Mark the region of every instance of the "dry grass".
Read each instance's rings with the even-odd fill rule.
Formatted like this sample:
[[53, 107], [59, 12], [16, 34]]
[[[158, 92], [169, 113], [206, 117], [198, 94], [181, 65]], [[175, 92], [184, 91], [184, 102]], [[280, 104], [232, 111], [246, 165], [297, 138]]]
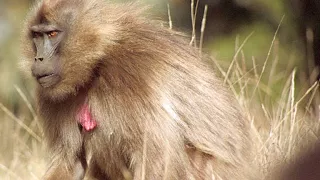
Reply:
[[0, 131], [1, 135], [0, 162], [0, 175], [1, 179], [39, 179], [41, 174], [44, 172], [45, 164], [45, 151], [42, 145], [42, 135], [39, 125], [37, 116], [33, 107], [29, 102], [26, 97], [18, 87], [16, 88], [18, 95], [20, 93], [21, 101], [25, 103], [24, 106], [28, 107], [29, 110], [32, 115], [30, 119], [27, 119], [29, 113], [23, 114], [15, 114], [6, 107], [0, 102], [0, 114], [4, 116], [1, 119], [1, 127]]
[[[288, 73], [276, 70], [276, 63], [278, 62], [277, 49], [274, 45], [277, 41], [277, 32], [275, 32], [274, 39], [270, 41], [270, 48], [267, 53], [265, 62], [262, 67], [257, 67], [254, 56], [251, 60], [246, 60], [242, 48], [246, 42], [250, 40], [250, 34], [240, 45], [236, 42], [234, 58], [228, 68], [221, 67], [217, 61], [214, 61], [217, 68], [224, 78], [226, 83], [234, 93], [239, 101], [252, 124], [252, 128], [255, 136], [255, 146], [258, 152], [253, 155], [257, 164], [259, 164], [261, 172], [264, 176], [268, 176], [273, 169], [279, 165], [283, 166], [290, 163], [295, 160], [296, 155], [307, 148], [311, 148], [317, 139], [319, 130], [319, 119], [310, 116], [312, 107], [312, 101], [318, 93], [319, 85], [314, 83], [311, 87], [306, 83], [305, 85], [297, 80], [297, 72], [294, 68]], [[43, 148], [41, 128], [39, 126], [37, 115], [35, 112], [31, 97], [27, 95], [18, 87], [16, 87], [16, 94], [19, 95], [19, 105], [27, 110], [15, 113], [0, 102], [0, 137], [1, 141], [0, 152], [0, 175], [1, 179], [40, 179], [45, 169], [46, 150]], [[190, 44], [197, 46], [195, 30]], [[196, 16], [196, 10], [192, 9], [193, 13], [192, 18], [194, 23]], [[251, 66], [245, 64], [251, 61], [253, 68], [247, 69]], [[277, 90], [274, 90], [273, 86], [277, 86]], [[5, 84], [9, 86], [15, 86], [12, 84]], [[300, 86], [309, 87], [311, 88], [304, 88]], [[275, 55], [271, 57], [272, 52]], [[279, 94], [277, 97], [273, 94]]]

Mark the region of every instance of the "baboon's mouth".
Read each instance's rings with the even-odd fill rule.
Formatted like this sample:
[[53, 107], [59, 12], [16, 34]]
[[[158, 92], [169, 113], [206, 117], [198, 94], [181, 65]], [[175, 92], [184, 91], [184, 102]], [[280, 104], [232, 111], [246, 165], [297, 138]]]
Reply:
[[39, 75], [35, 78], [39, 81], [41, 81], [41, 79], [46, 78], [47, 78], [54, 75], [54, 73], [49, 74]]
[[53, 74], [46, 74], [37, 76], [36, 78], [38, 82], [42, 87], [46, 88], [52, 86], [56, 84], [60, 81], [60, 76], [56, 74], [52, 73]]

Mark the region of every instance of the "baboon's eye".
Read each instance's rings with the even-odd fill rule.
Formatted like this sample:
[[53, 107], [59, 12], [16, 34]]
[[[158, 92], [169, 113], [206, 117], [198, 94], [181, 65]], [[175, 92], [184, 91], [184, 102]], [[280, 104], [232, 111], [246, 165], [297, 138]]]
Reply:
[[33, 38], [37, 38], [42, 36], [42, 33], [38, 32], [32, 32], [32, 36]]
[[57, 36], [58, 35], [58, 31], [51, 31], [47, 33], [48, 37], [52, 38], [53, 37]]

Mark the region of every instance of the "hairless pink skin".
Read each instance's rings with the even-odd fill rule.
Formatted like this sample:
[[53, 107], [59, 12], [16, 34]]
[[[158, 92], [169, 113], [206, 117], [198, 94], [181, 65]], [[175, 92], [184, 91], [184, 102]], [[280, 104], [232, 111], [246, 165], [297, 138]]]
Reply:
[[88, 104], [85, 103], [81, 108], [79, 112], [78, 113], [78, 123], [80, 123], [84, 130], [88, 132], [89, 131], [93, 130], [97, 125], [97, 122], [93, 119], [89, 109]]

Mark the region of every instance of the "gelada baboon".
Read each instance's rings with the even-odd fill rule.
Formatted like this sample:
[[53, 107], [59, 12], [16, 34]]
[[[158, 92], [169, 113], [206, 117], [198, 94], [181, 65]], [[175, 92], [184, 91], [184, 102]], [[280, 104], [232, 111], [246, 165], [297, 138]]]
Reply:
[[112, 4], [104, 0], [45, 0], [38, 3], [27, 18], [23, 41], [23, 48], [27, 65], [38, 83], [37, 94], [39, 113], [43, 120], [43, 128], [48, 145], [52, 152], [51, 164], [43, 179], [82, 179], [86, 175], [100, 179], [144, 179], [148, 180], [173, 179], [212, 179], [212, 177], [235, 180], [249, 179], [248, 171], [251, 139], [249, 123], [244, 118], [237, 103], [230, 93], [217, 78], [196, 49], [189, 46], [189, 42], [175, 32], [161, 26], [158, 22], [147, 20], [143, 9], [137, 7], [136, 3], [122, 4]]

